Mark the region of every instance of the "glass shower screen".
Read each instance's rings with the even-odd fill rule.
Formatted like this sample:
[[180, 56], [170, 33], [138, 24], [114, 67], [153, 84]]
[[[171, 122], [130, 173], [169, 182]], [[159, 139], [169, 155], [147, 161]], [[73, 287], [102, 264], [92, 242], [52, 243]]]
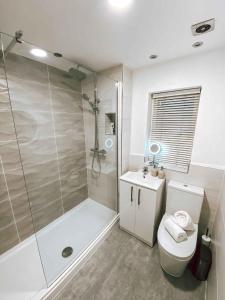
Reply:
[[[17, 43], [8, 53], [4, 53], [4, 62], [7, 78], [10, 101], [9, 115], [14, 129], [14, 143], [10, 146], [14, 148], [18, 162], [13, 171], [16, 189], [15, 193], [22, 196], [17, 204], [24, 210], [20, 217], [27, 221], [23, 223], [26, 238], [35, 233], [45, 275], [49, 286], [62, 272], [66, 270], [112, 221], [117, 216], [117, 86], [116, 82], [100, 74], [96, 74], [78, 66], [63, 58], [55, 57], [52, 53], [46, 52], [46, 56], [41, 58], [33, 55], [36, 46], [23, 42]], [[2, 34], [3, 49], [6, 49], [13, 37]]]

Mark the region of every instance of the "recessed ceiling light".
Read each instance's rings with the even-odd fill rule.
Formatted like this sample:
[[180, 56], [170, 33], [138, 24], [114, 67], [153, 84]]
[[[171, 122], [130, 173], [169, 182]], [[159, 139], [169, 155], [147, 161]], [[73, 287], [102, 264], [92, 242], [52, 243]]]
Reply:
[[60, 58], [64, 56], [60, 53], [56, 52], [54, 54], [55, 57], [59, 57]]
[[35, 56], [40, 57], [46, 57], [47, 56], [47, 52], [41, 49], [37, 48], [32, 48], [34, 49], [31, 49], [30, 53]]
[[155, 54], [153, 54], [148, 57], [151, 59], [156, 59], [158, 56]]
[[108, 0], [109, 4], [117, 8], [124, 8], [128, 6], [132, 3], [133, 0]]
[[203, 42], [199, 41], [201, 42], [196, 42], [192, 44], [192, 47], [197, 48], [202, 46], [203, 44]]

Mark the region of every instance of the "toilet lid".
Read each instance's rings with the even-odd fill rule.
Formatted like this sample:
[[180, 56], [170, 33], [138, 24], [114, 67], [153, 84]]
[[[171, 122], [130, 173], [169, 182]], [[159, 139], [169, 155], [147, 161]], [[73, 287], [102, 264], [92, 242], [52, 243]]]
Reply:
[[164, 221], [168, 216], [169, 215], [165, 214], [162, 219], [159, 227], [157, 235], [158, 241], [161, 246], [165, 251], [179, 259], [186, 259], [192, 256], [195, 250], [197, 241], [198, 225], [194, 224], [195, 231], [191, 232], [187, 232], [188, 236], [188, 239], [179, 243], [177, 243], [164, 227]]

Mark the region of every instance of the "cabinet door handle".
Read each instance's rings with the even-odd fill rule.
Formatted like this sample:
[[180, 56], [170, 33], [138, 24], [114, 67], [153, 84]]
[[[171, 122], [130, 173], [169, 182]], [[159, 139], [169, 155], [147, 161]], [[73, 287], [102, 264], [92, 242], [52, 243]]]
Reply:
[[132, 204], [133, 200], [133, 185], [131, 188], [131, 198], [130, 199]]
[[140, 205], [140, 197], [141, 189], [139, 189], [138, 192], [138, 205]]

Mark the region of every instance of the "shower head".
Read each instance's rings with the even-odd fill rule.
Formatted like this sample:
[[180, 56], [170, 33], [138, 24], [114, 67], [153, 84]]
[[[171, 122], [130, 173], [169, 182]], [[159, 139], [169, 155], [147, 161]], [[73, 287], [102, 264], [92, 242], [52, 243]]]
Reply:
[[96, 111], [97, 112], [99, 111], [98, 107], [98, 103], [101, 101], [97, 102], [92, 102], [87, 94], [83, 93], [85, 94], [82, 94], [82, 99], [88, 102], [88, 103], [93, 111], [94, 112]]
[[80, 81], [84, 80], [86, 78], [86, 74], [83, 72], [79, 70], [74, 68], [70, 68], [69, 70], [69, 74], [75, 78], [76, 79]]

